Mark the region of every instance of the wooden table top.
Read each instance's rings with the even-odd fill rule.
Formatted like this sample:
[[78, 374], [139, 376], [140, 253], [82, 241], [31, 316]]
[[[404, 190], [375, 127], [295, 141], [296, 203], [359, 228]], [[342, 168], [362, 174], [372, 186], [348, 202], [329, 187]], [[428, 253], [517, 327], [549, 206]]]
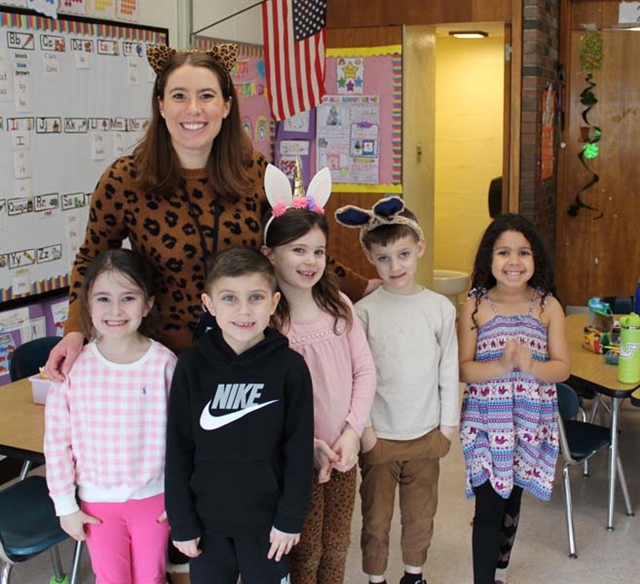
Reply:
[[587, 382], [597, 391], [606, 395], [619, 398], [629, 397], [634, 390], [640, 387], [640, 383], [632, 384], [621, 383], [617, 379], [617, 366], [606, 364], [604, 355], [597, 354], [583, 348], [584, 328], [588, 323], [588, 314], [573, 314], [566, 317], [566, 326], [571, 358], [571, 376]]
[[0, 453], [16, 458], [33, 460], [37, 462], [43, 462], [44, 422], [44, 405], [34, 404], [32, 397], [31, 384], [28, 378], [20, 380], [0, 387]]
[[630, 400], [633, 405], [638, 406], [640, 407], [640, 389], [636, 389], [631, 393]]

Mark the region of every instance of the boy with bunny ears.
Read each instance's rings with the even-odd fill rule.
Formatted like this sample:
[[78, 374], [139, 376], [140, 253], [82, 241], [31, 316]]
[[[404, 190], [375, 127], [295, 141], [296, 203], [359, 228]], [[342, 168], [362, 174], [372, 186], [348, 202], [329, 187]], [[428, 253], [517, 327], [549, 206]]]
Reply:
[[456, 309], [446, 297], [426, 289], [415, 281], [417, 264], [425, 249], [423, 234], [415, 216], [397, 196], [379, 200], [370, 211], [348, 206], [336, 211], [336, 220], [344, 226], [360, 228], [360, 240], [368, 261], [375, 266], [383, 285], [354, 305], [364, 327], [376, 365], [377, 386], [368, 426], [362, 433], [360, 463], [362, 477], [361, 492], [363, 521], [361, 540], [364, 570], [372, 584], [385, 582], [389, 543], [389, 531], [394, 508], [395, 490], [399, 487], [402, 530], [401, 545], [405, 573], [399, 584], [426, 584], [422, 572], [431, 540], [438, 493], [439, 459], [447, 454], [459, 422], [458, 353], [455, 325]]

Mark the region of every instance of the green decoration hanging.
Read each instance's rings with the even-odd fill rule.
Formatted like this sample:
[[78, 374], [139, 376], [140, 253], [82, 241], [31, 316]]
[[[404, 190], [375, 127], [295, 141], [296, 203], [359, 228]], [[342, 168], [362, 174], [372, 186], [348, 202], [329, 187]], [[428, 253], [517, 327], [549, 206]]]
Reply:
[[583, 150], [584, 158], [589, 159], [594, 159], [598, 156], [599, 152], [599, 148], [597, 144], [588, 143], [584, 145]]
[[601, 70], [603, 61], [603, 38], [601, 33], [597, 32], [588, 32], [580, 37], [579, 51], [580, 67], [581, 71]]
[[580, 101], [585, 107], [581, 115], [584, 122], [589, 129], [588, 134], [588, 138], [582, 149], [578, 155], [579, 160], [583, 167], [590, 173], [591, 177], [587, 183], [581, 187], [575, 197], [574, 201], [567, 209], [567, 214], [571, 217], [576, 217], [582, 208], [599, 213], [593, 220], [602, 218], [604, 214], [600, 209], [585, 202], [581, 195], [587, 190], [599, 182], [599, 175], [592, 170], [588, 165], [586, 161], [596, 158], [599, 154], [599, 147], [597, 143], [600, 141], [602, 134], [601, 128], [591, 123], [588, 119], [589, 112], [598, 102], [593, 90], [596, 85], [593, 81], [593, 77], [592, 73], [587, 73], [585, 80], [588, 86], [581, 92]]

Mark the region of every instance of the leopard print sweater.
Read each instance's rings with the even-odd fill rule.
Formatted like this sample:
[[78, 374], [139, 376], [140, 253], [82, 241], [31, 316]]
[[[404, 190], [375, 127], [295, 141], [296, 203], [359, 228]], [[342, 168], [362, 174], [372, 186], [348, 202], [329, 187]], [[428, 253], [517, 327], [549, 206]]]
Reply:
[[[105, 170], [92, 196], [85, 239], [76, 257], [71, 276], [69, 315], [64, 332], [81, 331], [77, 298], [87, 266], [98, 253], [109, 248], [120, 247], [124, 239], [129, 238], [132, 248], [147, 258], [158, 269], [160, 284], [155, 297], [159, 320], [157, 339], [177, 353], [190, 345], [202, 310], [200, 297], [204, 289], [205, 264], [215, 251], [238, 245], [258, 247], [262, 244], [261, 220], [268, 207], [263, 185], [263, 178], [267, 162], [261, 154], [255, 152], [249, 170], [254, 186], [253, 192], [234, 203], [215, 197], [205, 169], [183, 171], [183, 183], [174, 196], [168, 200], [152, 193], [139, 193], [135, 186], [136, 168], [133, 156], [122, 157]], [[329, 262], [339, 277], [342, 289], [351, 298], [360, 298], [366, 286], [366, 280], [338, 263]], [[217, 239], [214, 230], [216, 212], [218, 216]], [[217, 250], [213, 244], [217, 240]]]

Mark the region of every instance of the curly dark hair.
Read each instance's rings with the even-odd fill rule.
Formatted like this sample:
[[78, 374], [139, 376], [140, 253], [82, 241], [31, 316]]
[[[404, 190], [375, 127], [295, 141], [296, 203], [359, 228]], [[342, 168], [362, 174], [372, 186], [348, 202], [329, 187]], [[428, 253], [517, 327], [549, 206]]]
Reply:
[[[265, 246], [272, 249], [284, 245], [302, 237], [315, 227], [319, 227], [328, 240], [329, 229], [327, 219], [323, 214], [303, 209], [296, 209], [290, 208], [282, 215], [273, 218], [269, 225], [265, 235]], [[312, 292], [313, 298], [319, 307], [334, 317], [334, 332], [339, 335], [342, 330], [338, 323], [343, 322], [348, 330], [352, 324], [352, 314], [348, 305], [340, 295], [339, 286], [336, 276], [329, 270], [325, 268], [323, 275], [313, 287]], [[286, 330], [290, 323], [291, 310], [286, 298], [283, 293], [272, 320], [274, 327], [281, 331]], [[271, 215], [270, 211], [262, 222], [265, 226]]]
[[[514, 231], [522, 234], [531, 246], [534, 263], [534, 273], [528, 282], [531, 287], [541, 290], [542, 295], [541, 300], [542, 305], [549, 294], [557, 296], [552, 261], [543, 241], [534, 224], [527, 218], [518, 214], [509, 213], [497, 217], [487, 228], [481, 240], [475, 257], [471, 282], [471, 289], [481, 289], [488, 290], [494, 287], [497, 282], [492, 272], [493, 253], [496, 240], [506, 231]], [[475, 310], [472, 315], [473, 323], [481, 300], [481, 295], [477, 294]]]

